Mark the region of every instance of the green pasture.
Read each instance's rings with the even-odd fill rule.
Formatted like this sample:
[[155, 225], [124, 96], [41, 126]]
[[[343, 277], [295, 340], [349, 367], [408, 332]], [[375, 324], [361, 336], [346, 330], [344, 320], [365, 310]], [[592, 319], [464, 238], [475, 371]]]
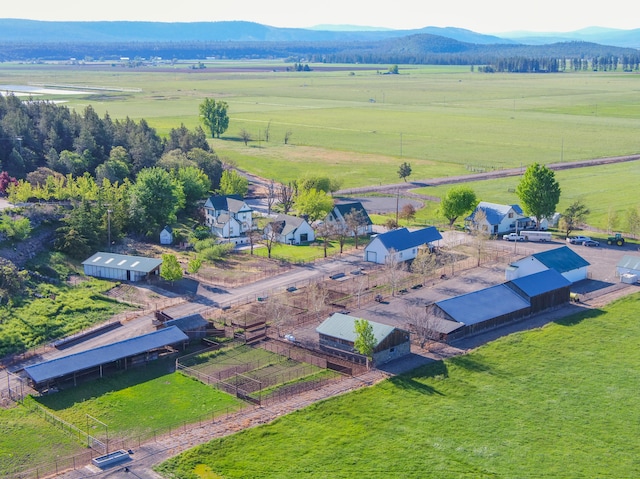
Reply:
[[[637, 100], [637, 75], [619, 72], [585, 72], [550, 75], [473, 73], [468, 68], [400, 67], [400, 75], [382, 75], [386, 66], [352, 65], [353, 70], [326, 70], [331, 65], [311, 65], [313, 72], [284, 72], [285, 63], [272, 62], [266, 72], [254, 70], [264, 63], [210, 62], [206, 70], [190, 70], [181, 65], [130, 69], [119, 66], [99, 68], [43, 65], [1, 65], [0, 70], [7, 83], [39, 83], [118, 88], [126, 91], [93, 91], [88, 95], [63, 97], [71, 108], [81, 109], [90, 103], [100, 114], [108, 112], [114, 118], [144, 118], [162, 133], [182, 123], [192, 128], [198, 124], [198, 104], [207, 96], [229, 103], [230, 126], [222, 139], [211, 142], [220, 155], [235, 159], [239, 165], [279, 180], [293, 179], [301, 173], [329, 167], [348, 187], [397, 180], [397, 161], [411, 161], [416, 179], [465, 172], [468, 165], [490, 168], [510, 167], [535, 162], [565, 161], [638, 152], [636, 132], [640, 123], [640, 104]], [[331, 153], [327, 163], [311, 155], [300, 147], [314, 147]], [[236, 139], [241, 127], [252, 133], [254, 141], [247, 147]], [[286, 130], [292, 131], [290, 148], [282, 148]], [[264, 131], [270, 123], [270, 142], [264, 142]], [[354, 163], [352, 156], [375, 155]]]
[[[311, 65], [312, 72], [285, 72], [285, 62], [208, 62], [205, 70], [189, 70], [189, 63], [136, 69], [117, 66], [24, 65], [0, 64], [3, 83], [87, 86], [95, 89], [87, 95], [41, 97], [66, 101], [68, 106], [80, 111], [90, 104], [100, 114], [108, 113], [113, 118], [144, 118], [162, 134], [183, 123], [191, 129], [199, 124], [198, 106], [206, 96], [229, 103], [230, 127], [223, 137], [210, 142], [221, 158], [258, 175], [284, 182], [306, 175], [328, 175], [340, 181], [343, 188], [399, 182], [397, 170], [403, 160], [412, 164], [412, 180], [424, 179], [520, 166], [525, 167], [533, 162], [549, 163], [637, 153], [640, 149], [637, 134], [640, 128], [640, 103], [637, 98], [638, 75], [624, 72], [571, 72], [559, 74], [481, 74], [464, 67], [400, 66], [400, 75], [384, 75], [388, 65]], [[612, 178], [611, 182], [599, 183], [592, 221], [601, 226], [604, 208], [622, 211], [620, 189]], [[254, 139], [247, 146], [237, 137], [240, 129], [248, 130]], [[576, 169], [565, 174], [585, 178]], [[286, 133], [292, 133], [288, 145], [283, 144]], [[268, 126], [271, 140], [264, 141]], [[589, 197], [592, 187], [581, 192]], [[563, 206], [569, 198], [568, 194], [562, 197]]]
[[0, 428], [3, 432], [0, 436], [0, 477], [7, 477], [13, 473], [30, 468], [42, 463], [49, 463], [55, 461], [57, 457], [66, 457], [80, 453], [85, 448], [72, 437], [63, 433], [40, 416], [29, 412], [25, 407], [15, 407], [11, 409], [0, 409]]
[[[607, 230], [611, 220], [617, 216], [617, 225], [615, 221], [612, 229], [627, 230], [625, 215], [630, 208], [640, 208], [640, 201], [637, 190], [640, 179], [640, 164], [637, 161], [557, 171], [555, 175], [561, 187], [561, 198], [557, 209], [561, 212], [577, 199], [581, 199], [591, 212], [587, 219], [588, 225]], [[486, 201], [503, 204], [515, 204], [520, 202], [514, 190], [521, 179], [520, 175], [498, 179], [469, 182], [465, 184], [474, 190], [479, 201]], [[439, 204], [435, 202], [426, 202], [424, 209], [418, 212], [417, 218], [439, 218], [438, 208]], [[417, 189], [415, 192], [441, 198], [452, 185], [443, 185]]]
[[[100, 440], [105, 440], [106, 433], [99, 424], [89, 419], [87, 414], [106, 424], [110, 440], [125, 438], [145, 439], [191, 423], [208, 420], [244, 407], [244, 403], [237, 399], [180, 373], [170, 373], [174, 359], [157, 361], [146, 366], [99, 379], [55, 394], [25, 399], [43, 407], [58, 417], [84, 431], [91, 430]], [[0, 427], [7, 432], [0, 439], [0, 460], [0, 472], [0, 476], [5, 476], [14, 469], [22, 470], [53, 461], [56, 457], [63, 458], [79, 453], [87, 447], [48, 423], [37, 413], [29, 412], [27, 407], [18, 406], [11, 409], [0, 409]]]
[[182, 479], [263, 477], [268, 478], [398, 478], [527, 477], [534, 478], [637, 477], [640, 473], [637, 427], [640, 415], [636, 392], [640, 383], [640, 355], [636, 346], [640, 336], [640, 298], [637, 294], [617, 302], [603, 310], [588, 310], [532, 331], [513, 334], [486, 345], [469, 354], [434, 363], [369, 388], [323, 401], [262, 426], [199, 446], [157, 467], [165, 477]]

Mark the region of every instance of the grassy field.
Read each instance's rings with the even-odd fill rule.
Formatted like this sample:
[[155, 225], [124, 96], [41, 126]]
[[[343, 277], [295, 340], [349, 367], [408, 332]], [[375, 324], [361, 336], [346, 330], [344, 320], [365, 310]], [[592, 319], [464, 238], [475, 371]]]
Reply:
[[[147, 438], [187, 424], [211, 418], [244, 407], [245, 403], [233, 397], [201, 383], [180, 373], [167, 373], [175, 359], [158, 361], [143, 367], [81, 385], [77, 387], [54, 394], [26, 400], [40, 405], [67, 422], [85, 431], [89, 428], [98, 438], [104, 441], [104, 432], [99, 425], [87, 419], [87, 414], [107, 424], [110, 439], [125, 438]], [[86, 446], [52, 426], [38, 414], [28, 412], [26, 407], [18, 406], [11, 409], [0, 409], [0, 429], [5, 433], [0, 436], [0, 476], [4, 477], [15, 470], [22, 470], [80, 453]]]
[[438, 362], [364, 390], [321, 402], [272, 423], [197, 447], [167, 462], [158, 469], [167, 477], [184, 479], [217, 477], [234, 478], [262, 477], [367, 478], [409, 477], [474, 478], [504, 477], [557, 478], [597, 477], [605, 478], [636, 477], [640, 474], [640, 441], [637, 436], [640, 407], [635, 395], [640, 384], [640, 355], [636, 347], [640, 334], [640, 295], [620, 300], [604, 310], [587, 311], [537, 330], [509, 335], [466, 355]]
[[[41, 84], [99, 88], [84, 95], [41, 97], [66, 101], [69, 107], [80, 111], [90, 103], [100, 115], [108, 112], [112, 118], [144, 118], [162, 134], [182, 123], [191, 128], [198, 125], [198, 106], [206, 96], [229, 103], [230, 127], [222, 137], [211, 142], [219, 156], [259, 175], [283, 182], [306, 175], [329, 175], [341, 182], [343, 188], [398, 182], [398, 164], [407, 160], [413, 168], [412, 180], [527, 165], [533, 162], [548, 163], [638, 153], [637, 132], [640, 126], [640, 104], [637, 100], [637, 75], [623, 72], [584, 72], [549, 75], [515, 74], [481, 74], [462, 67], [400, 66], [400, 75], [380, 75], [387, 67], [360, 65], [312, 65], [312, 72], [284, 72], [285, 63], [275, 62], [209, 62], [205, 70], [190, 70], [187, 63], [137, 69], [111, 67], [1, 64], [0, 73], [7, 84]], [[575, 171], [565, 173], [577, 183], [575, 189], [566, 184], [561, 205], [567, 204], [574, 195], [594, 193], [593, 221], [600, 226], [608, 208], [623, 214], [623, 206], [633, 202], [627, 189], [619, 190], [614, 174], [602, 173], [612, 179], [594, 188], [583, 181], [588, 174]], [[237, 135], [244, 127], [254, 139], [246, 147]], [[283, 144], [286, 131], [292, 132], [289, 144]], [[264, 141], [267, 126], [270, 132], [270, 142]]]
[[[558, 211], [564, 211], [574, 200], [581, 199], [591, 212], [587, 219], [588, 224], [606, 230], [613, 218], [617, 215], [617, 225], [614, 220], [613, 229], [619, 228], [626, 232], [626, 211], [630, 208], [639, 208], [640, 204], [636, 191], [640, 180], [640, 165], [636, 162], [623, 163], [559, 171], [555, 173], [562, 190]], [[520, 180], [518, 176], [499, 179], [470, 182], [465, 184], [474, 190], [479, 200], [503, 204], [520, 203], [514, 189]], [[438, 197], [442, 197], [452, 185], [444, 185], [417, 189], [416, 192]], [[438, 203], [427, 202], [424, 210], [419, 211], [418, 218], [439, 218]]]

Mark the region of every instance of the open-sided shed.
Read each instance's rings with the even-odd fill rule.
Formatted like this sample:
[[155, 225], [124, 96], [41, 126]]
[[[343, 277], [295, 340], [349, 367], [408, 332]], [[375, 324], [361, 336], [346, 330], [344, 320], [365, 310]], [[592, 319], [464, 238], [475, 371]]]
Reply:
[[39, 390], [48, 389], [59, 384], [70, 381], [75, 385], [80, 377], [90, 375], [101, 377], [107, 369], [126, 369], [130, 366], [157, 358], [158, 351], [168, 347], [185, 343], [189, 339], [176, 325], [167, 328], [92, 349], [28, 366], [24, 370], [34, 388]]

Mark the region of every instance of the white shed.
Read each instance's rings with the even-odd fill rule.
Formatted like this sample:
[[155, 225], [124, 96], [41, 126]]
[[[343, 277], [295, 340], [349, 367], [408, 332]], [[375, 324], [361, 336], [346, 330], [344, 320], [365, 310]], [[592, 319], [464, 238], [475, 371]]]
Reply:
[[100, 278], [127, 281], [139, 281], [147, 278], [152, 275], [159, 275], [162, 260], [153, 258], [141, 257], [102, 252], [98, 252], [83, 262], [84, 272], [86, 275]]
[[165, 245], [172, 245], [174, 240], [172, 228], [168, 225], [163, 228], [163, 229], [160, 233], [160, 244]]

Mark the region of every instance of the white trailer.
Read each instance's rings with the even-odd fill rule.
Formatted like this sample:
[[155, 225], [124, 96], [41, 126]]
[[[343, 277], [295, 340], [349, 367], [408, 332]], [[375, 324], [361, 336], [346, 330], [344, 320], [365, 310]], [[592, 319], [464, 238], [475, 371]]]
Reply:
[[525, 237], [526, 241], [548, 242], [552, 240], [552, 236], [550, 232], [544, 231], [539, 231], [521, 231], [520, 234]]

